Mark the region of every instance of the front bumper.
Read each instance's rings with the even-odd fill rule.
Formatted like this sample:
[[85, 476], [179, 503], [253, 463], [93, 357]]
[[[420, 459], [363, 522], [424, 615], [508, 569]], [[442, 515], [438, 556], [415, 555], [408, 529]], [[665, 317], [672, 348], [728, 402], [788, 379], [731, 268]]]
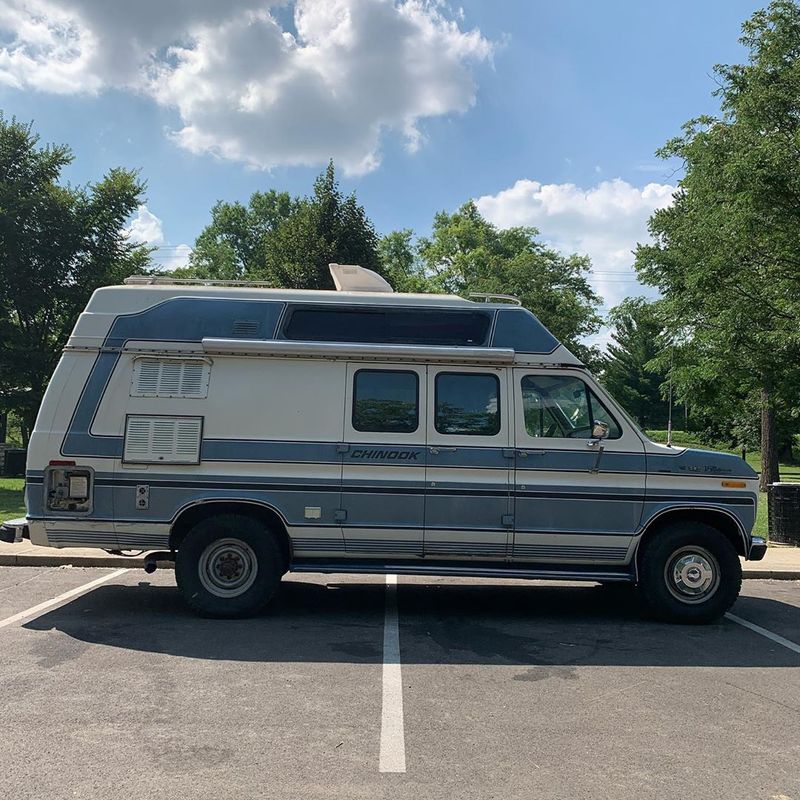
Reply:
[[763, 559], [767, 550], [767, 544], [765, 539], [754, 535], [751, 539], [751, 543], [748, 555], [747, 556], [747, 560], [754, 561], [759, 561]]
[[21, 518], [2, 523], [0, 526], [0, 542], [9, 543], [16, 543], [26, 539], [30, 539], [30, 532], [27, 519]]

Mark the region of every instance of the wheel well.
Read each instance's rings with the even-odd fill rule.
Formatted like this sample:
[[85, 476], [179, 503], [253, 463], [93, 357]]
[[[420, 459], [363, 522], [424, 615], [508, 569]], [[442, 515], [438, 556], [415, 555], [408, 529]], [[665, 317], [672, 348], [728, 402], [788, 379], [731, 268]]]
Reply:
[[666, 525], [682, 521], [689, 521], [700, 522], [714, 528], [727, 537], [739, 556], [746, 556], [744, 541], [741, 530], [734, 518], [727, 513], [713, 509], [691, 508], [693, 509], [677, 509], [663, 513], [650, 523], [642, 534], [637, 551], [637, 560], [648, 542]]
[[242, 514], [258, 520], [266, 525], [270, 530], [274, 532], [279, 543], [284, 557], [284, 568], [288, 568], [291, 559], [292, 549], [285, 523], [276, 511], [260, 504], [236, 501], [206, 501], [188, 507], [180, 513], [172, 524], [169, 540], [170, 550], [174, 551], [178, 549], [182, 541], [194, 525], [203, 520], [221, 514]]

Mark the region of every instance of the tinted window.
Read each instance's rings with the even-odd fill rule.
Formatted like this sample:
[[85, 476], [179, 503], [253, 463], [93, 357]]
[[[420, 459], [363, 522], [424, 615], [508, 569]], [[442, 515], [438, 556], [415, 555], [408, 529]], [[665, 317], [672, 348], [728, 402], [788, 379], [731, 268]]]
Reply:
[[526, 431], [532, 437], [591, 439], [594, 422], [605, 422], [608, 426], [610, 439], [620, 438], [621, 432], [618, 424], [596, 396], [582, 380], [571, 376], [527, 376], [522, 379], [522, 394]]
[[354, 377], [353, 406], [353, 428], [358, 431], [408, 433], [418, 429], [418, 377], [415, 372], [403, 371], [359, 370]]
[[478, 346], [486, 344], [491, 321], [491, 313], [476, 311], [463, 311], [403, 309], [336, 309], [318, 307], [294, 309], [283, 332], [287, 339], [303, 341], [327, 341], [346, 342]]
[[510, 348], [518, 352], [543, 353], [551, 353], [558, 347], [559, 342], [538, 320], [535, 316], [525, 309], [501, 309], [498, 314], [491, 346]]
[[499, 392], [499, 381], [496, 375], [469, 373], [441, 373], [436, 376], [435, 421], [435, 428], [439, 433], [467, 435], [496, 435], [500, 429]]

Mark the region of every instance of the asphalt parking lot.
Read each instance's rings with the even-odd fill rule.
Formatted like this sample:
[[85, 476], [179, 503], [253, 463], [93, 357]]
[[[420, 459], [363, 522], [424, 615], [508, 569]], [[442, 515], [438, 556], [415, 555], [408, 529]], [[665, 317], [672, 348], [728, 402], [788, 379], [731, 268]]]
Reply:
[[0, 750], [0, 797], [9, 798], [437, 798], [800, 798], [800, 583], [747, 580], [733, 614], [777, 638], [753, 631], [729, 619], [707, 627], [664, 626], [643, 618], [630, 592], [589, 585], [400, 578], [395, 590], [382, 576], [288, 575], [268, 613], [243, 622], [202, 620], [185, 611], [170, 572], [0, 567], [0, 655], [3, 746]]

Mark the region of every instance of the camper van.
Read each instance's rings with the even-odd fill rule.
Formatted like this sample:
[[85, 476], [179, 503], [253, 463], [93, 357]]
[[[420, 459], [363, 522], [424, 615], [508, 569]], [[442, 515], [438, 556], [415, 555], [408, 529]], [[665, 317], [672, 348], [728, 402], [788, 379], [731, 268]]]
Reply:
[[174, 560], [177, 585], [189, 606], [205, 616], [234, 617], [255, 613], [267, 604], [286, 571], [555, 579], [635, 584], [648, 609], [661, 620], [704, 623], [722, 615], [736, 599], [741, 583], [741, 559], [762, 559], [766, 542], [751, 535], [757, 504], [757, 474], [736, 456], [653, 444], [573, 354], [513, 298], [399, 294], [374, 272], [356, 266], [331, 265], [336, 291], [306, 291], [142, 277], [97, 290], [80, 316], [46, 392], [30, 442], [26, 475], [26, 518], [5, 524], [5, 540], [28, 538], [35, 545], [148, 551], [146, 570], [162, 560]]

